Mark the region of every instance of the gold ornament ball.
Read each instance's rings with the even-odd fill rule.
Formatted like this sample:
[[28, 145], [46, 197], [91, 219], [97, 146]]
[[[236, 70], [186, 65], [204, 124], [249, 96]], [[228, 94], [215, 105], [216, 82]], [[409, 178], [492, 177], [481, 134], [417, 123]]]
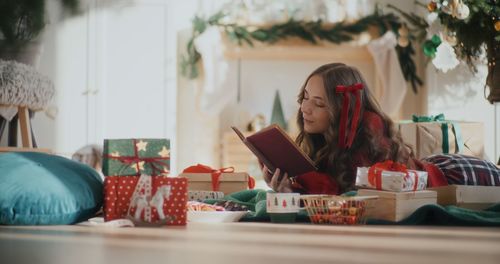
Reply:
[[433, 1], [432, 1], [428, 3], [427, 8], [429, 12], [434, 12], [437, 8], [437, 3]]
[[441, 7], [441, 11], [447, 14], [450, 14], [450, 16], [453, 12], [453, 8], [455, 7], [450, 6], [449, 2], [447, 1], [443, 1]]
[[494, 25], [496, 31], [500, 31], [500, 20], [499, 20], [495, 22]]
[[402, 47], [407, 47], [409, 44], [409, 39], [406, 37], [400, 37], [398, 40], [398, 45]]
[[453, 35], [449, 35], [445, 36], [445, 41], [449, 43], [451, 46], [455, 46], [457, 44], [457, 40], [455, 36]]
[[403, 37], [407, 37], [409, 33], [409, 31], [407, 27], [405, 26], [403, 26], [398, 29], [398, 34]]

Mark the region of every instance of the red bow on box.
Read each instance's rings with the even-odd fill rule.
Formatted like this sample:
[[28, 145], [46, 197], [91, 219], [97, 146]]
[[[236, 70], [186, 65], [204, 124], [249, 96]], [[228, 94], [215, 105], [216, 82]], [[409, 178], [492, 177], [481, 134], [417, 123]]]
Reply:
[[[219, 179], [221, 174], [224, 173], [230, 173], [234, 172], [234, 167], [230, 167], [217, 169], [214, 169], [208, 166], [200, 164], [198, 164], [194, 166], [191, 166], [183, 170], [183, 173], [211, 173], [212, 183], [212, 190], [214, 191], [218, 191], [219, 189]], [[248, 181], [248, 185], [249, 189], [253, 189], [255, 186], [255, 181], [253, 177], [249, 177]]]
[[[405, 173], [405, 178], [410, 177], [406, 165], [390, 160], [386, 160], [386, 161], [375, 164], [369, 168], [368, 175], [368, 180], [371, 185], [375, 186], [377, 190], [382, 190], [382, 182], [381, 175], [383, 171], [387, 171], [400, 172]], [[413, 191], [416, 191], [418, 184], [418, 177], [415, 173], [415, 180], [414, 182]]]

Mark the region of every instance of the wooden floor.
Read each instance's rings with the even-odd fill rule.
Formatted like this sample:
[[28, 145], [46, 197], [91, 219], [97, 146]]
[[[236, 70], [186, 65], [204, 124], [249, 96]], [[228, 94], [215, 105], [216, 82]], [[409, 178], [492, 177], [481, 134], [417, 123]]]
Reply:
[[234, 264], [297, 263], [395, 263], [399, 264], [416, 263], [466, 263], [470, 264], [489, 263], [500, 264], [500, 229], [476, 228], [458, 228], [375, 226], [325, 226], [301, 224], [286, 225], [282, 224], [260, 223], [206, 224], [192, 223], [182, 227], [148, 228], [116, 228], [73, 226], [42, 226], [18, 227], [0, 226], [0, 263], [29, 263], [48, 264], [69, 263], [73, 264], [112, 263], [180, 263], [221, 264], [230, 263]]

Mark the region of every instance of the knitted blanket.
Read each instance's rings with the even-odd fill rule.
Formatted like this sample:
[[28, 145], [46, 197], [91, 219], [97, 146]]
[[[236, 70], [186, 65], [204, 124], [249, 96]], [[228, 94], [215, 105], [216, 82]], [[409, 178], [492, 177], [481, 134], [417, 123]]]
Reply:
[[[428, 225], [451, 226], [495, 226], [500, 227], [500, 204], [497, 204], [485, 210], [481, 211], [466, 209], [454, 206], [427, 205], [420, 208], [404, 220], [397, 222], [392, 222], [383, 220], [371, 219], [367, 219], [367, 224], [384, 225]], [[270, 221], [270, 218], [266, 211], [266, 191], [262, 190], [247, 190], [239, 192], [233, 193], [225, 196], [223, 200], [230, 200], [247, 206], [252, 212], [240, 220], [248, 222]], [[297, 217], [297, 222], [309, 222], [306, 210], [301, 210]], [[214, 203], [218, 200], [204, 200], [208, 203]]]

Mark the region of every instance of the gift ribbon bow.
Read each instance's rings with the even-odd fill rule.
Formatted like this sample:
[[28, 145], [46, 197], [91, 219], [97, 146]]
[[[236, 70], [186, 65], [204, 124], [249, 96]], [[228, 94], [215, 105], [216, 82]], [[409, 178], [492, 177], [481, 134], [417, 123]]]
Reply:
[[132, 139], [133, 141], [134, 152], [134, 156], [116, 156], [107, 154], [103, 156], [107, 157], [105, 158], [117, 160], [124, 164], [120, 170], [119, 174], [130, 165], [135, 163], [137, 172], [136, 176], [140, 176], [141, 174], [140, 162], [144, 162], [144, 166], [149, 165], [152, 169], [151, 176], [158, 176], [163, 174], [167, 174], [169, 173], [168, 169], [163, 169], [169, 165], [164, 161], [171, 159], [168, 157], [140, 157], [138, 153], [137, 139]]
[[[220, 175], [223, 173], [230, 173], [234, 172], [234, 167], [230, 167], [217, 169], [214, 169], [208, 166], [200, 164], [198, 164], [194, 166], [191, 166], [183, 170], [183, 173], [211, 173], [212, 185], [212, 190], [214, 191], [218, 191], [219, 189], [220, 182], [219, 181]], [[249, 177], [248, 181], [248, 185], [249, 189], [253, 189], [255, 186], [255, 181], [253, 177]]]
[[451, 121], [447, 121], [443, 113], [433, 116], [422, 116], [412, 115], [412, 121], [416, 123], [421, 122], [437, 122], [441, 123], [442, 139], [442, 153], [449, 153], [449, 146], [448, 127], [448, 123], [451, 123], [452, 127], [452, 131], [455, 136], [455, 141], [456, 149], [455, 153], [461, 153], [464, 145], [461, 133], [460, 125], [456, 123]]
[[[377, 191], [382, 189], [382, 172], [385, 171], [401, 172], [405, 174], [405, 181], [410, 177], [409, 172], [406, 165], [390, 160], [386, 160], [386, 161], [375, 164], [369, 168], [368, 173], [368, 180], [371, 185], [376, 187]], [[413, 186], [413, 191], [416, 191], [418, 184], [418, 175], [414, 171], [414, 176], [415, 180]]]
[[441, 113], [435, 116], [425, 116], [412, 115], [412, 121], [415, 122], [426, 122], [441, 121], [445, 121], [445, 117], [443, 113]]
[[[350, 148], [354, 140], [355, 134], [356, 136], [356, 131], [360, 114], [361, 106], [360, 92], [359, 91], [363, 89], [363, 83], [358, 83], [353, 85], [349, 86], [338, 85], [335, 92], [344, 94], [342, 108], [340, 124], [339, 139], [338, 144], [340, 148]], [[348, 124], [348, 116], [350, 104], [350, 96], [352, 93], [355, 97], [355, 106], [351, 122], [351, 127], [348, 135], [346, 135], [346, 131]]]

